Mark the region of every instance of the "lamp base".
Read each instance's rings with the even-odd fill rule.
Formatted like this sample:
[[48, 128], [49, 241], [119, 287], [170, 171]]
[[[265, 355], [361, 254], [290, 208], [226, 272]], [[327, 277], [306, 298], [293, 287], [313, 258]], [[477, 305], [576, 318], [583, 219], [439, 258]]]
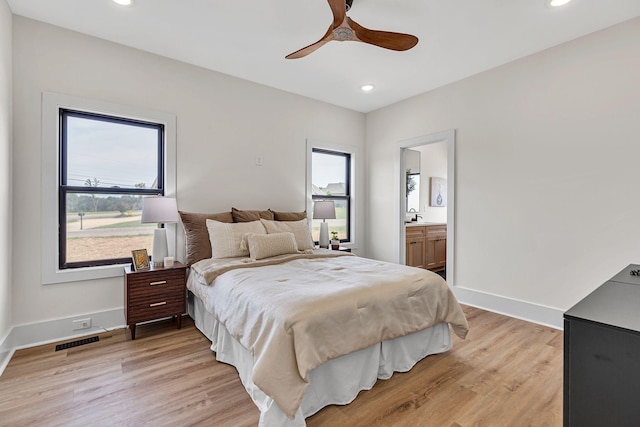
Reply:
[[323, 221], [320, 225], [319, 246], [322, 248], [328, 248], [329, 246], [328, 224], [328, 223]]
[[154, 231], [154, 235], [152, 257], [152, 261], [155, 267], [163, 266], [164, 262], [164, 258], [168, 256], [168, 250], [166, 230], [165, 228], [155, 228]]

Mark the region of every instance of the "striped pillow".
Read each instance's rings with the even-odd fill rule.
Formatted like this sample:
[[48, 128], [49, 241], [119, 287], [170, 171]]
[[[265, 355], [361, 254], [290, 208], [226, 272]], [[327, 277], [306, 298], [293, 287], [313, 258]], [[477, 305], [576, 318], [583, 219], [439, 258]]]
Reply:
[[213, 220], [207, 219], [206, 223], [210, 239], [213, 259], [223, 258], [249, 256], [249, 251], [240, 247], [245, 233], [266, 234], [266, 230], [260, 221], [256, 221], [239, 223], [225, 223]]

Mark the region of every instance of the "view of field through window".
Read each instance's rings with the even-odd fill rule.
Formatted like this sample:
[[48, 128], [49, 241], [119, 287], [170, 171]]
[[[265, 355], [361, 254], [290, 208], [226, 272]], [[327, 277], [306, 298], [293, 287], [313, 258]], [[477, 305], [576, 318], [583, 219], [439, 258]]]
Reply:
[[[67, 213], [66, 224], [66, 253], [68, 262], [77, 262], [108, 258], [123, 258], [130, 257], [132, 249], [147, 249], [150, 255], [153, 241], [153, 230], [157, 224], [141, 224], [140, 196], [116, 196], [100, 197], [93, 195], [86, 195], [68, 194], [66, 199], [75, 198], [93, 204], [88, 206], [82, 204], [78, 206], [68, 202], [67, 206], [71, 208]], [[104, 210], [94, 210], [93, 203], [100, 209], [100, 204], [104, 205]], [[108, 202], [119, 205], [115, 210]], [[85, 207], [88, 209], [77, 209]]]

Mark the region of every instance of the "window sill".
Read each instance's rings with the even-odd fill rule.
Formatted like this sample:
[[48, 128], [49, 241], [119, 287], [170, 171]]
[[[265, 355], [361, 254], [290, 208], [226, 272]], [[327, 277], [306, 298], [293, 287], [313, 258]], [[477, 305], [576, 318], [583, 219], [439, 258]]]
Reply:
[[129, 264], [117, 264], [115, 265], [90, 267], [82, 268], [65, 269], [63, 270], [58, 269], [48, 272], [43, 272], [42, 281], [44, 285], [79, 281], [83, 281], [99, 279], [119, 277], [124, 276], [124, 266]]

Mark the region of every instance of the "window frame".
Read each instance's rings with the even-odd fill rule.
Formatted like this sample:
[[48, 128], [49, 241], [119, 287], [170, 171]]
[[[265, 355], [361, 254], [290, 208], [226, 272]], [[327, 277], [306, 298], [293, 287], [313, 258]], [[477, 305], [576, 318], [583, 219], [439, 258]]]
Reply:
[[[128, 195], [151, 196], [157, 195], [164, 196], [164, 154], [165, 128], [164, 124], [145, 121], [111, 115], [101, 114], [66, 108], [59, 108], [59, 129], [60, 175], [58, 189], [58, 227], [59, 231], [58, 248], [58, 265], [59, 269], [79, 268], [129, 263], [130, 258], [105, 258], [97, 260], [66, 262], [66, 236], [67, 232], [66, 221], [67, 214], [66, 209], [67, 194], [108, 194]], [[68, 161], [67, 157], [68, 145], [67, 132], [68, 128], [65, 119], [68, 117], [83, 118], [113, 123], [130, 125], [158, 130], [157, 147], [157, 178], [158, 187], [153, 189], [73, 186], [68, 184]]]
[[[346, 212], [346, 239], [340, 239], [340, 243], [346, 243], [351, 242], [351, 211], [352, 207], [351, 190], [351, 183], [352, 179], [351, 170], [351, 153], [341, 151], [322, 148], [312, 147], [312, 159], [314, 153], [331, 155], [345, 158], [345, 195], [317, 195], [311, 194], [312, 201], [320, 201], [327, 200], [336, 201], [341, 200], [346, 202], [347, 209]], [[314, 242], [317, 244], [320, 242], [316, 241]], [[312, 161], [312, 168], [313, 166], [313, 159]]]
[[313, 218], [312, 164], [312, 156], [314, 149], [332, 152], [349, 154], [350, 158], [349, 167], [349, 192], [350, 196], [347, 227], [350, 231], [349, 241], [341, 241], [341, 246], [353, 250], [357, 249], [359, 240], [359, 230], [356, 219], [359, 218], [359, 210], [358, 195], [362, 190], [362, 171], [360, 167], [361, 157], [360, 149], [356, 146], [326, 142], [308, 139], [306, 141], [306, 189], [307, 209], [310, 225]]
[[[164, 195], [168, 197], [176, 197], [176, 115], [140, 107], [123, 105], [49, 92], [42, 92], [42, 155], [41, 160], [42, 178], [41, 215], [42, 237], [42, 265], [41, 276], [43, 284], [50, 284], [89, 280], [123, 276], [124, 272], [123, 266], [131, 262], [130, 258], [122, 259], [121, 263], [105, 265], [80, 266], [76, 268], [60, 268], [60, 234], [59, 230], [61, 205], [59, 190], [62, 176], [60, 166], [61, 153], [60, 134], [61, 130], [60, 110], [64, 109], [115, 117], [141, 122], [155, 123], [164, 125], [164, 142], [162, 151], [164, 183]], [[169, 253], [175, 255], [176, 241], [176, 224], [166, 224], [167, 230]], [[114, 191], [121, 194], [128, 191], [120, 188]], [[152, 193], [158, 194], [158, 190], [153, 188]]]

